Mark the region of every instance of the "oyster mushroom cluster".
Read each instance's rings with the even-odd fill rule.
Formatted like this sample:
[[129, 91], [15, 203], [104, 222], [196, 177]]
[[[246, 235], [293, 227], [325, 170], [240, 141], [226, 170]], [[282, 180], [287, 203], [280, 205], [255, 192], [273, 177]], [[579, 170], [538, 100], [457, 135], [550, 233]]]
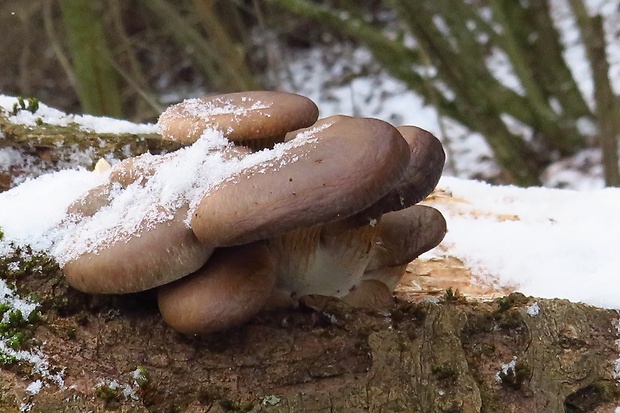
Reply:
[[292, 305], [307, 295], [335, 296], [354, 306], [384, 308], [392, 303], [392, 293], [410, 261], [438, 244], [446, 233], [446, 222], [436, 209], [415, 204], [432, 192], [442, 172], [445, 156], [440, 142], [428, 132], [412, 126], [395, 127], [381, 120], [338, 116], [318, 120], [318, 109], [310, 99], [294, 94], [258, 91], [190, 99], [168, 108], [157, 122], [163, 137], [186, 145], [173, 153], [156, 156], [148, 154], [124, 160], [109, 170], [103, 183], [89, 191], [70, 205], [62, 227], [66, 234], [54, 250], [70, 285], [86, 293], [121, 294], [157, 288], [161, 315], [172, 328], [182, 333], [201, 334], [222, 330], [247, 321], [264, 308]]

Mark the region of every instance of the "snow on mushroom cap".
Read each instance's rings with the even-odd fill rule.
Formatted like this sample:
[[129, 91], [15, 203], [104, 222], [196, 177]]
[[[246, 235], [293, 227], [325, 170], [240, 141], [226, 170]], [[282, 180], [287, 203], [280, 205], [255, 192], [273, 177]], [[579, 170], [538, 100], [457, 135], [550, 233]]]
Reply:
[[146, 154], [136, 158], [135, 163], [157, 163], [156, 172], [146, 181], [138, 180], [123, 188], [119, 185], [113, 185], [111, 202], [90, 217], [71, 217], [64, 223], [73, 236], [64, 238], [55, 246], [53, 253], [58, 262], [62, 265], [86, 253], [96, 253], [112, 243], [121, 240], [128, 240], [138, 233], [159, 223], [172, 220], [176, 211], [185, 205], [189, 205], [187, 224], [199, 202], [220, 183], [236, 179], [235, 175], [247, 168], [254, 167], [257, 174], [265, 170], [259, 166], [269, 164], [272, 169], [297, 160], [283, 155], [290, 149], [312, 140], [316, 131], [310, 131], [294, 141], [276, 145], [273, 149], [246, 154], [224, 138], [222, 133], [208, 128], [194, 144], [169, 154], [158, 156]]
[[164, 138], [186, 144], [190, 144], [196, 141], [205, 129], [216, 129], [222, 132], [228, 139], [259, 148], [270, 147], [276, 142], [282, 141], [287, 132], [312, 125], [318, 117], [318, 108], [311, 100], [303, 96], [290, 93], [267, 91], [251, 91], [189, 99], [168, 108], [160, 117], [158, 124]]
[[[242, 101], [247, 105], [241, 106], [222, 96], [211, 100], [206, 100], [198, 98], [187, 99], [180, 104], [172, 107], [180, 108], [182, 104], [182, 111], [175, 111], [168, 116], [163, 114], [158, 121], [158, 125], [161, 130], [164, 137], [170, 138], [170, 134], [171, 127], [169, 124], [171, 120], [179, 120], [190, 117], [197, 118], [190, 125], [186, 133], [187, 136], [195, 135], [202, 132], [204, 128], [204, 123], [197, 121], [200, 119], [207, 120], [219, 115], [228, 115], [233, 122], [239, 122], [242, 118], [247, 116], [250, 111], [258, 111], [266, 109], [270, 106], [258, 100], [255, 100], [249, 97], [244, 97]], [[221, 125], [216, 121], [213, 126], [222, 126], [223, 132], [230, 134], [233, 132], [233, 127], [229, 125]]]

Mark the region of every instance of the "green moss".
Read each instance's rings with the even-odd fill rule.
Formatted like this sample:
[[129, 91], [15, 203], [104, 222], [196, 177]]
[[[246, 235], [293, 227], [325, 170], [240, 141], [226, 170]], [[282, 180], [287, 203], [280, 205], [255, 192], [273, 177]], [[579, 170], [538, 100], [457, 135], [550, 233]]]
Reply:
[[119, 404], [121, 397], [121, 388], [118, 386], [108, 385], [101, 383], [96, 388], [96, 396], [104, 401], [106, 405], [115, 404]]
[[17, 361], [15, 357], [16, 356], [10, 355], [0, 351], [0, 365], [10, 365], [16, 362]]
[[[35, 328], [40, 320], [40, 313], [38, 309], [33, 309], [26, 318], [19, 308], [13, 308], [10, 301], [0, 303], [0, 340], [10, 349], [16, 351], [26, 349], [29, 345], [33, 337]], [[11, 355], [11, 350], [4, 352], [0, 352], [0, 364], [11, 364], [15, 362], [15, 357]]]
[[6, 280], [16, 280], [22, 277], [30, 275], [47, 275], [51, 273], [58, 273], [60, 269], [56, 262], [47, 254], [34, 252], [29, 246], [22, 247], [11, 244], [12, 252], [8, 254], [0, 259], [0, 276]]
[[447, 381], [454, 382], [458, 377], [459, 373], [458, 369], [457, 369], [450, 365], [446, 364], [439, 364], [441, 365], [436, 365], [432, 367], [431, 371], [437, 380], [442, 381]]
[[147, 370], [142, 366], [137, 366], [135, 370], [132, 373], [132, 377], [137, 385], [142, 389], [144, 389], [148, 387], [150, 383], [150, 376]]
[[21, 111], [26, 111], [30, 112], [34, 114], [39, 108], [39, 103], [38, 99], [34, 98], [28, 98], [24, 99], [24, 98], [20, 96], [17, 98], [18, 102], [14, 103], [11, 115], [17, 115]]
[[260, 400], [261, 405], [266, 406], [275, 406], [279, 404], [281, 400], [280, 398], [274, 395], [269, 395], [261, 398], [261, 402]]
[[[0, 305], [0, 317], [3, 321], [0, 322], [0, 337], [6, 344], [6, 345], [14, 350], [24, 349], [27, 345], [32, 337], [35, 326], [40, 317], [38, 310], [33, 310], [28, 318], [24, 318], [20, 309], [12, 309], [4, 303]], [[37, 315], [32, 315], [33, 312]]]
[[254, 406], [254, 404], [250, 402], [236, 402], [229, 399], [222, 399], [217, 402], [223, 410], [229, 412], [235, 412], [244, 413], [248, 412], [252, 410]]
[[73, 340], [77, 337], [77, 328], [73, 326], [67, 328], [66, 333], [68, 339]]
[[462, 295], [458, 289], [454, 290], [450, 287], [446, 289], [443, 297], [444, 302], [449, 303], [465, 303], [467, 302], [466, 298]]
[[503, 297], [497, 298], [496, 302], [498, 306], [497, 312], [502, 313], [500, 312], [505, 312], [512, 308], [516, 306], [523, 305], [527, 304], [528, 298], [521, 293], [511, 293], [510, 295]]

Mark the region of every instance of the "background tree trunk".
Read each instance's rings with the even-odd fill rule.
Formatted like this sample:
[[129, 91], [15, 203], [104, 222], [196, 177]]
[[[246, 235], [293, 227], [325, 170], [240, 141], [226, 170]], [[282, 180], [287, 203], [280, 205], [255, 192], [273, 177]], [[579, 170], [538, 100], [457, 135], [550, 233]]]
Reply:
[[64, 0], [59, 2], [62, 12], [64, 24], [72, 57], [73, 66], [75, 73], [76, 87], [84, 112], [96, 115], [103, 115], [119, 118], [123, 117], [122, 100], [117, 80], [117, 75], [111, 62], [111, 56], [102, 24], [103, 10], [103, 3], [92, 0]]
[[553, 22], [551, 6], [548, 1], [516, 2], [497, 0], [484, 0], [472, 2], [455, 2], [448, 0], [433, 0], [414, 2], [403, 0], [387, 0], [382, 2], [386, 10], [393, 10], [399, 18], [388, 21], [311, 0], [265, 0], [270, 4], [294, 15], [312, 19], [335, 32], [344, 34], [364, 43], [383, 67], [422, 96], [442, 114], [483, 135], [495, 155], [496, 160], [514, 183], [525, 186], [540, 184], [540, 177], [545, 167], [558, 158], [569, 157], [584, 149], [590, 136], [587, 131], [579, 129], [577, 125], [589, 122], [596, 126], [605, 166], [607, 185], [616, 185], [620, 177], [617, 154], [620, 129], [618, 102], [609, 80], [609, 67], [605, 51], [606, 41], [601, 16], [589, 18], [583, 0], [571, 0], [573, 15], [577, 20], [594, 78], [596, 107], [591, 111], [563, 56], [566, 46], [561, 43], [561, 36]]

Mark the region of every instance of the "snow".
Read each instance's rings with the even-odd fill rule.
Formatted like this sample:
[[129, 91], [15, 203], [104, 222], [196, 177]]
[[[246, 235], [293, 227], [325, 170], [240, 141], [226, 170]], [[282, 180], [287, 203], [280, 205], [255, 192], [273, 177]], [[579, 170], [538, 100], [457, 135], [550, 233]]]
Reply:
[[[151, 177], [138, 180], [124, 188], [119, 185], [111, 186], [112, 201], [91, 218], [80, 216], [67, 216], [66, 211], [68, 206], [88, 190], [107, 182], [108, 173], [99, 174], [83, 170], [66, 170], [41, 176], [0, 194], [0, 226], [4, 233], [4, 239], [0, 241], [0, 255], [10, 253], [10, 242], [20, 245], [28, 244], [36, 251], [52, 252], [60, 264], [86, 252], [96, 252], [100, 247], [113, 241], [126, 239], [153, 225], [172, 219], [176, 210], [183, 206], [188, 206], [188, 220], [200, 200], [215, 186], [227, 180], [234, 180], [236, 175], [243, 170], [253, 168], [254, 173], [264, 173], [269, 170], [276, 170], [287, 163], [294, 162], [308, 150], [301, 148], [295, 156], [286, 154], [288, 150], [305, 145], [311, 146], [314, 141], [314, 134], [330, 125], [328, 123], [303, 132], [296, 140], [276, 145], [272, 150], [265, 150], [239, 157], [239, 151], [217, 131], [207, 130], [196, 143], [170, 154], [159, 156], [147, 154], [134, 158], [134, 165], [147, 170], [156, 164], [158, 168]], [[69, 231], [75, 234], [71, 237], [65, 237]]]
[[32, 365], [32, 373], [36, 375], [40, 375], [45, 381], [53, 383], [62, 388], [64, 387], [64, 370], [57, 371], [57, 367], [53, 366], [48, 357], [42, 350], [41, 348], [35, 348], [27, 350], [15, 350], [12, 348], [7, 346], [4, 341], [0, 340], [0, 353], [14, 358], [19, 361]]
[[[66, 126], [70, 124], [78, 124], [82, 130], [99, 133], [110, 133], [114, 134], [123, 133], [133, 133], [138, 134], [157, 133], [157, 129], [155, 125], [151, 124], [137, 124], [124, 120], [88, 115], [79, 115], [67, 114], [59, 110], [50, 107], [42, 103], [39, 103], [39, 108], [34, 114], [27, 110], [19, 110], [15, 115], [9, 116], [9, 122], [16, 124], [21, 124], [26, 126], [33, 127], [42, 122], [51, 125]], [[18, 103], [18, 98], [0, 94], [0, 107], [9, 113], [13, 111], [14, 105]]]
[[509, 363], [505, 363], [501, 364], [500, 371], [497, 372], [495, 377], [497, 382], [502, 382], [501, 374], [506, 375], [510, 374], [508, 373], [511, 372], [515, 373], [514, 372], [517, 360], [517, 359], [515, 356]]
[[57, 226], [65, 216], [65, 212], [70, 203], [84, 192], [102, 182], [105, 177], [83, 170], [65, 170], [44, 175], [36, 179], [27, 181], [9, 191], [0, 193], [0, 226], [5, 235], [5, 242], [0, 241], [0, 254], [9, 252], [8, 241], [21, 245], [30, 244], [34, 250], [45, 251], [51, 248]]
[[563, 298], [607, 308], [620, 308], [620, 281], [617, 276], [617, 269], [620, 264], [617, 248], [620, 242], [620, 222], [614, 218], [620, 207], [620, 189], [608, 188], [599, 190], [579, 191], [543, 188], [522, 188], [511, 186], [493, 186], [485, 183], [448, 177], [443, 177], [437, 188], [452, 196], [440, 197], [428, 202], [443, 213], [448, 223], [448, 233], [440, 246], [421, 257], [427, 259], [448, 254], [458, 258], [484, 280], [514, 289], [529, 295], [546, 298]]
[[[146, 170], [157, 164], [156, 172], [147, 178], [138, 180], [124, 188], [117, 184], [111, 187], [112, 201], [91, 217], [69, 216], [67, 223], [62, 229], [55, 228], [37, 237], [55, 245], [52, 251], [59, 263], [63, 264], [86, 252], [96, 252], [103, 246], [119, 240], [127, 240], [158, 223], [171, 221], [179, 209], [188, 205], [188, 211], [185, 220], [187, 225], [198, 203], [219, 184], [236, 179], [236, 175], [251, 168], [255, 174], [276, 171], [285, 164], [294, 162], [307, 152], [314, 142], [314, 134], [328, 125], [323, 125], [300, 134], [297, 139], [276, 145], [273, 149], [256, 152], [239, 157], [239, 151], [217, 131], [208, 129], [193, 145], [163, 156], [154, 156], [147, 154], [135, 158], [134, 166], [140, 166]], [[297, 155], [290, 155], [286, 152], [297, 147], [303, 147]], [[65, 238], [66, 231], [71, 231], [73, 235]], [[55, 224], [61, 223], [56, 214]], [[59, 211], [62, 221], [64, 209]]]
[[[37, 308], [37, 304], [28, 300], [24, 300], [18, 297], [13, 290], [8, 287], [5, 283], [0, 283], [0, 303], [8, 306], [12, 310], [19, 310], [23, 318], [27, 320], [30, 316], [33, 311]], [[12, 311], [6, 311], [3, 316], [1, 322], [7, 324], [9, 316]]]
[[43, 382], [40, 380], [36, 380], [28, 385], [26, 389], [26, 391], [30, 394], [34, 395], [39, 393], [43, 386]]
[[533, 317], [537, 316], [540, 312], [540, 307], [538, 303], [536, 302], [526, 307], [526, 313], [531, 316]]

